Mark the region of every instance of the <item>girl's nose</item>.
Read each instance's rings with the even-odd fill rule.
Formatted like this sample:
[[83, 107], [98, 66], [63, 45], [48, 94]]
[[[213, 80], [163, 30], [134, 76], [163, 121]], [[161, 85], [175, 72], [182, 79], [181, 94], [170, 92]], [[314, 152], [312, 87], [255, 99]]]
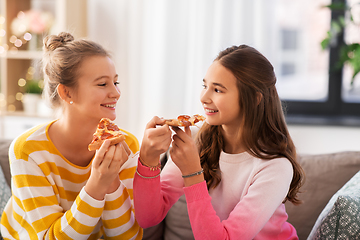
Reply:
[[210, 101], [209, 95], [207, 90], [205, 89], [204, 88], [201, 92], [200, 99], [201, 102], [204, 103], [209, 103]]
[[119, 99], [121, 95], [121, 93], [120, 89], [116, 86], [114, 85], [110, 94], [111, 97], [109, 98], [114, 98]]

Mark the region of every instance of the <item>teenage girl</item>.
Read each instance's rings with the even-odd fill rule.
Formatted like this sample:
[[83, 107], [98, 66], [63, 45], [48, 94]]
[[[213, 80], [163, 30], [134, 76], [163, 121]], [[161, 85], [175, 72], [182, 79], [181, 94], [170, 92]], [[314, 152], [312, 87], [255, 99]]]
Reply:
[[125, 141], [111, 147], [106, 141], [98, 151], [88, 151], [88, 144], [92, 141], [93, 135], [101, 118], [106, 117], [112, 120], [116, 118], [115, 106], [120, 97], [118, 74], [108, 52], [99, 44], [86, 40], [75, 40], [69, 32], [60, 34], [47, 36], [44, 40], [44, 59], [45, 93], [52, 107], [62, 112], [59, 118], [49, 123], [38, 126], [24, 133], [12, 142], [9, 152], [12, 180], [12, 196], [5, 208], [1, 220], [1, 234], [6, 239], [97, 239], [101, 237], [115, 239], [142, 239], [142, 230], [135, 220], [132, 196], [132, 185], [136, 167], [137, 159], [132, 163], [128, 159], [131, 152], [137, 152], [139, 148], [138, 140], [131, 134], [122, 130], [127, 135]]
[[[195, 239], [298, 239], [296, 231], [288, 222], [284, 202], [289, 201], [295, 204], [301, 203], [297, 195], [303, 180], [303, 172], [296, 158], [296, 151], [285, 122], [280, 100], [275, 87], [276, 79], [272, 65], [264, 56], [252, 47], [242, 45], [228, 48], [221, 52], [209, 68], [203, 80], [203, 88], [200, 99], [206, 115], [206, 120], [193, 141], [190, 129], [172, 128], [175, 133], [171, 138], [172, 133], [167, 125], [157, 127], [165, 121], [155, 116], [148, 124], [144, 134], [136, 175], [134, 179], [134, 198], [137, 222], [144, 228], [157, 224], [165, 217], [168, 211], [181, 195], [185, 193], [191, 226]], [[171, 143], [170, 154], [171, 158], [165, 166], [160, 176], [159, 155], [168, 149]]]

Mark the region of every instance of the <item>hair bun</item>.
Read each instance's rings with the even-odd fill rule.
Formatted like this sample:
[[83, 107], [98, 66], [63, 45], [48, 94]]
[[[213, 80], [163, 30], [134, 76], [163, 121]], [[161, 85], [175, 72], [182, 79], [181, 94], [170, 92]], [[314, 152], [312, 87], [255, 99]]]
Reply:
[[74, 38], [70, 33], [64, 32], [59, 33], [61, 34], [55, 35], [50, 35], [45, 38], [44, 39], [43, 44], [44, 42], [44, 50], [47, 51], [53, 51], [57, 48], [62, 46], [68, 42], [70, 42], [74, 40]]

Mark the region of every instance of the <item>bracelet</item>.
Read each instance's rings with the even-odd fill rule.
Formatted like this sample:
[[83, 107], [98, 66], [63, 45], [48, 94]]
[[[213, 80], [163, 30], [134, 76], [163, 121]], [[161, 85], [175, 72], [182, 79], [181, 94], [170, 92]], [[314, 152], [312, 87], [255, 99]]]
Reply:
[[204, 171], [202, 168], [200, 171], [187, 175], [182, 175], [183, 178], [187, 178], [199, 175], [203, 173]]
[[159, 162], [156, 166], [152, 166], [145, 164], [141, 159], [139, 155], [139, 160], [141, 163], [143, 165], [150, 168], [151, 171], [161, 170], [161, 164], [159, 160]]
[[141, 177], [145, 179], [150, 179], [155, 178], [159, 176], [160, 176], [161, 172], [160, 170], [160, 173], [154, 176], [148, 177], [141, 175], [138, 171], [138, 169], [136, 169], [136, 173]]

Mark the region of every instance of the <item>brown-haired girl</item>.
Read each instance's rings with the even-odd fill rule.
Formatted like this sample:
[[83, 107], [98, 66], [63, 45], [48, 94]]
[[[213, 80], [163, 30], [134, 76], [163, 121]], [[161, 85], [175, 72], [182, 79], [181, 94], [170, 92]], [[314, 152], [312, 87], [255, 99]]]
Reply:
[[[298, 239], [296, 231], [292, 225], [288, 223], [284, 202], [288, 200], [296, 204], [300, 203], [297, 194], [303, 180], [303, 172], [296, 158], [296, 151], [286, 126], [280, 101], [275, 87], [276, 79], [272, 65], [264, 56], [252, 47], [242, 45], [228, 48], [220, 53], [209, 68], [203, 80], [203, 88], [200, 99], [206, 115], [206, 121], [198, 132], [195, 142], [192, 138], [190, 129], [173, 128], [174, 134], [171, 141], [171, 131], [167, 125], [155, 127], [165, 122], [156, 116], [148, 123], [141, 146], [137, 172], [134, 178], [134, 198], [137, 220], [142, 227], [149, 227], [160, 222], [174, 203], [185, 193], [191, 226], [195, 239]], [[158, 167], [159, 155], [168, 148], [172, 142], [170, 152], [171, 160], [166, 164], [161, 174]]]
[[96, 153], [88, 151], [88, 145], [92, 140], [99, 121], [104, 117], [114, 120], [116, 116], [115, 108], [120, 95], [118, 75], [108, 52], [97, 43], [87, 40], [75, 40], [69, 32], [60, 34], [47, 36], [44, 40], [44, 59], [45, 93], [52, 107], [61, 113], [57, 119], [49, 123], [38, 126], [24, 133], [12, 142], [9, 152], [12, 180], [12, 196], [5, 208], [1, 221], [1, 234], [6, 239], [98, 239], [102, 237], [114, 239], [142, 239], [142, 230], [135, 220], [132, 198], [132, 184], [137, 162], [137, 158], [129, 158], [131, 152], [137, 152], [139, 148], [137, 139], [130, 133], [123, 131], [127, 135], [125, 141], [111, 147], [106, 141]]

